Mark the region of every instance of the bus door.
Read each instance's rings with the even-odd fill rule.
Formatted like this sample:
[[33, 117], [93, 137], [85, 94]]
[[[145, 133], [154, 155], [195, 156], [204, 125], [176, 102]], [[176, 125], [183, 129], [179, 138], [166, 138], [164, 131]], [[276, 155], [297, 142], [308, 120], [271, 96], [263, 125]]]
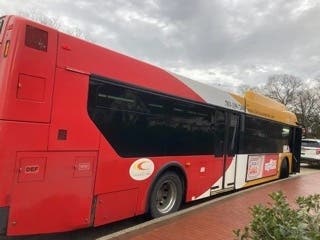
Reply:
[[220, 172], [221, 179], [212, 186], [211, 194], [214, 194], [221, 191], [230, 189], [234, 189], [235, 183], [235, 177], [236, 157], [235, 155], [238, 150], [239, 124], [239, 115], [232, 113], [228, 113], [224, 111], [220, 110], [215, 110], [214, 130], [215, 134], [214, 145], [214, 152], [215, 158], [217, 162], [216, 166], [216, 170]]
[[235, 187], [235, 181], [236, 159], [236, 155], [238, 151], [239, 141], [239, 131], [240, 115], [235, 113], [227, 113], [227, 117], [226, 122], [227, 122], [226, 129], [225, 143], [224, 168], [224, 182], [223, 180], [224, 189], [230, 189], [230, 188], [234, 189]]

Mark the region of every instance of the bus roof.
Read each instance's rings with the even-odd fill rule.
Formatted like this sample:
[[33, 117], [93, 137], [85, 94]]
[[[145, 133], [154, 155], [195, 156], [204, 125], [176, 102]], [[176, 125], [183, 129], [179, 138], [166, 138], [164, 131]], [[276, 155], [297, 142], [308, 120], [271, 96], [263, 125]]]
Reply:
[[297, 119], [294, 113], [288, 111], [285, 105], [270, 98], [250, 90], [248, 91], [242, 96], [232, 93], [227, 92], [209, 85], [192, 80], [185, 77], [174, 74], [177, 78], [188, 86], [207, 102], [207, 103], [237, 111], [245, 112], [249, 114], [276, 121], [291, 125], [297, 125]]
[[259, 116], [273, 120], [285, 123], [291, 125], [297, 125], [297, 119], [295, 114], [289, 111], [288, 110], [285, 105], [282, 104], [272, 99], [252, 91], [247, 91], [244, 96], [245, 100], [246, 112], [254, 115]]

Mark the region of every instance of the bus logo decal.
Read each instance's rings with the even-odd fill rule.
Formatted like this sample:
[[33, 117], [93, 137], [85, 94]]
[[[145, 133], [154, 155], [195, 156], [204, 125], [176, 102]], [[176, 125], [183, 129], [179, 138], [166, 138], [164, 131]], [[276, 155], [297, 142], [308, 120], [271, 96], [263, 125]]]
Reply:
[[133, 162], [130, 167], [129, 172], [131, 178], [135, 180], [140, 181], [144, 180], [150, 177], [152, 174], [154, 170], [154, 164], [151, 159], [146, 158], [142, 158]]

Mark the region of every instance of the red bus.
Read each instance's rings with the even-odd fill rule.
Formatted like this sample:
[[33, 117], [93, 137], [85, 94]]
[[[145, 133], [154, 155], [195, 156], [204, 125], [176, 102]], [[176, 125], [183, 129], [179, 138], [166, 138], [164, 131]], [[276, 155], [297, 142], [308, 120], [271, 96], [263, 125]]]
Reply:
[[294, 172], [299, 172], [301, 132], [294, 114], [287, 111], [283, 105], [252, 92], [238, 96], [171, 73], [146, 63], [73, 37], [41, 24], [16, 16], [5, 16], [0, 19], [0, 97], [0, 224], [1, 232], [8, 235], [23, 235], [66, 231], [105, 224], [147, 213], [156, 218], [178, 210], [181, 204], [226, 191], [230, 191], [285, 177]]

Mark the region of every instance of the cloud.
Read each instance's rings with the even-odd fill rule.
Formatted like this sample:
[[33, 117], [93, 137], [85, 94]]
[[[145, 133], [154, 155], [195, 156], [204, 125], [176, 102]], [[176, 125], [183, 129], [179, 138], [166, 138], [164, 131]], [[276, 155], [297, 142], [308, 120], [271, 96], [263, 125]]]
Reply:
[[100, 0], [85, 1], [57, 0], [44, 0], [40, 1], [30, 0], [22, 2], [18, 0], [5, 1], [0, 0], [0, 14], [11, 13], [16, 14], [23, 11], [38, 11], [49, 16], [59, 19], [65, 28], [79, 28], [91, 41], [112, 49], [160, 66], [200, 81], [233, 89], [241, 84], [257, 85], [265, 81], [270, 74], [286, 72], [308, 80], [319, 75], [320, 47], [320, 3], [316, 0], [295, 0], [289, 1], [283, 0], [273, 1], [245, 0], [247, 1], [233, 0], [218, 1], [214, 0], [141, 0], [137, 1], [119, 0], [108, 1]]

